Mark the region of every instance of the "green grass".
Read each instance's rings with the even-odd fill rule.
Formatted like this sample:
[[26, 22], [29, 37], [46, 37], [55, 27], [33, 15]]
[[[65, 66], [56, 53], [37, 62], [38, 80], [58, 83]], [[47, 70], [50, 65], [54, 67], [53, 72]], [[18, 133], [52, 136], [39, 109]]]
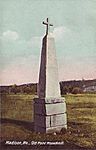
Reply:
[[[44, 134], [36, 134], [31, 130], [25, 126], [24, 126], [21, 124], [16, 124], [11, 122], [3, 123], [1, 127], [2, 135], [2, 141], [11, 139], [11, 140], [15, 139], [20, 140], [25, 140], [25, 139], [30, 140], [34, 140], [41, 141], [48, 140], [56, 141], [54, 140], [66, 141], [70, 144], [75, 144], [81, 147], [90, 148], [96, 148], [96, 94], [80, 94], [78, 95], [65, 95], [67, 106], [68, 125], [68, 129], [66, 133], [60, 133], [56, 135]], [[6, 118], [23, 121], [34, 121], [33, 118], [33, 101], [34, 95], [21, 95], [17, 94], [19, 95], [2, 95], [1, 100], [2, 98], [1, 104], [2, 118]]]
[[[68, 117], [69, 126], [73, 129], [75, 129], [77, 133], [76, 132], [77, 137], [76, 139], [76, 143], [81, 146], [85, 146], [85, 147], [87, 146], [92, 147], [92, 145], [96, 146], [96, 95], [94, 94], [88, 94], [84, 95], [70, 95], [66, 96], [67, 105]], [[73, 137], [75, 137], [75, 133], [73, 131]], [[77, 132], [79, 129], [79, 133]]]
[[8, 118], [12, 119], [21, 120], [32, 121], [33, 117], [33, 101], [34, 95], [28, 95], [24, 94], [26, 95], [22, 94], [23, 95], [18, 94], [16, 95], [2, 95], [1, 99], [2, 99], [1, 103], [1, 107], [2, 111], [1, 112], [2, 118]]

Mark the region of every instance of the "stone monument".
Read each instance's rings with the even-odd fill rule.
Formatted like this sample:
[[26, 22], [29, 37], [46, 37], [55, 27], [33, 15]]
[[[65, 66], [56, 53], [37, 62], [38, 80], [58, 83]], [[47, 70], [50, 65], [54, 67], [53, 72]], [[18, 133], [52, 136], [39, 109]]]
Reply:
[[59, 131], [63, 128], [66, 128], [67, 130], [67, 120], [66, 109], [66, 105], [65, 98], [62, 98], [60, 94], [60, 87], [58, 77], [58, 67], [56, 57], [55, 43], [54, 38], [52, 34], [49, 29], [50, 26], [54, 26], [51, 24], [50, 25], [48, 18], [47, 19], [47, 23], [43, 22], [44, 25], [46, 25], [46, 34], [43, 39], [42, 44], [41, 60], [40, 67], [39, 75], [38, 92], [38, 98], [35, 98], [34, 101], [34, 128], [35, 132], [46, 133]]

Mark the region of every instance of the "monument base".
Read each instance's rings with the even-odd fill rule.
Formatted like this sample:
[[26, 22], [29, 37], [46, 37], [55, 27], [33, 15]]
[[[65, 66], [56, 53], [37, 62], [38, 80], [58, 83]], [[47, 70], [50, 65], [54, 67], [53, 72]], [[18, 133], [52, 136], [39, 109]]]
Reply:
[[66, 128], [67, 130], [67, 122], [66, 109], [66, 105], [65, 98], [44, 98], [46, 99], [35, 98], [34, 101], [34, 128], [35, 132], [46, 133], [56, 132], [60, 132], [62, 128]]

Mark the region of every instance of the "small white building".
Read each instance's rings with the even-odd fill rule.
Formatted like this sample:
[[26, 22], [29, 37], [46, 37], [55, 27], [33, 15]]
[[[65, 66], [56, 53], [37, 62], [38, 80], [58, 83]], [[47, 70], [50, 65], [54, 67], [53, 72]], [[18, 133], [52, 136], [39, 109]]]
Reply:
[[96, 85], [92, 85], [88, 86], [85, 86], [83, 91], [86, 92], [96, 92]]

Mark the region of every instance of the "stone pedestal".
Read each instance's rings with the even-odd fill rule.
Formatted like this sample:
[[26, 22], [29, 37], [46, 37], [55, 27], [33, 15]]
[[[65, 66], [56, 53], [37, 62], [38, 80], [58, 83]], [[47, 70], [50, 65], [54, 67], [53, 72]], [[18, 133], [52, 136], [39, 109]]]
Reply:
[[35, 132], [46, 133], [57, 132], [55, 131], [60, 132], [61, 128], [66, 128], [67, 130], [67, 126], [66, 109], [66, 103], [64, 98], [51, 98], [41, 99], [37, 98], [35, 99], [34, 100], [34, 122]]

